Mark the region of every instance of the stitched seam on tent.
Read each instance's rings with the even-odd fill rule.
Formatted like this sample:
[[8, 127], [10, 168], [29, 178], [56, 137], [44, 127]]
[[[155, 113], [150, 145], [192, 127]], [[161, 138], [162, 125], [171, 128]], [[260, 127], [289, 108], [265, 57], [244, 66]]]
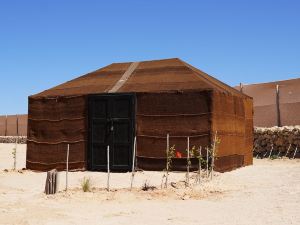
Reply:
[[65, 143], [69, 144], [73, 144], [81, 142], [86, 142], [86, 140], [70, 141], [65, 141], [49, 142], [42, 142], [36, 141], [32, 139], [27, 139], [28, 142], [31, 142], [39, 144], [43, 144], [56, 145]]
[[125, 72], [122, 76], [116, 83], [108, 92], [109, 93], [114, 93], [118, 91], [126, 82], [132, 74], [139, 64], [139, 62], [133, 62]]

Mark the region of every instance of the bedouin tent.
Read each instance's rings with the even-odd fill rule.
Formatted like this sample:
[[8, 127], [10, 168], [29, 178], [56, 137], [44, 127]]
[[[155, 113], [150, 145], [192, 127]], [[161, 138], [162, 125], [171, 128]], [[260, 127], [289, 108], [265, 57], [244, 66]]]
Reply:
[[[173, 170], [186, 170], [186, 162], [187, 136], [190, 140], [190, 146], [198, 149], [201, 145], [205, 156], [205, 147], [211, 147], [216, 130], [220, 143], [217, 149], [215, 164], [215, 169], [221, 172], [252, 164], [253, 120], [252, 98], [225, 84], [179, 59], [175, 58], [161, 60], [121, 63], [114, 63], [95, 71], [37, 94], [29, 97], [28, 134], [26, 167], [29, 169], [45, 171], [54, 168], [62, 170], [66, 167], [67, 144], [70, 144], [69, 168], [75, 170], [106, 170], [106, 147], [110, 146], [110, 161], [111, 170], [130, 170], [132, 164], [133, 140], [136, 135], [137, 151], [136, 157], [137, 167], [147, 170], [161, 170], [165, 167], [167, 134], [170, 136], [170, 146], [174, 145], [177, 152], [181, 153], [182, 157], [173, 160]], [[196, 166], [196, 161], [192, 159], [192, 168]]]

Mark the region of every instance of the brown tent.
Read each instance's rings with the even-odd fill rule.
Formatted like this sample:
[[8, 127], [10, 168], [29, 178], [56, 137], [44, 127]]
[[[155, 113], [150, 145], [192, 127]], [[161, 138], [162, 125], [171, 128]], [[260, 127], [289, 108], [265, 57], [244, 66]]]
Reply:
[[254, 125], [260, 127], [287, 126], [300, 125], [300, 118], [299, 114], [300, 108], [300, 78], [288, 80], [277, 81], [266, 83], [253, 84], [247, 85], [243, 85], [240, 87], [235, 87], [235, 88], [252, 97], [253, 97], [254, 109]]
[[179, 59], [160, 60], [128, 63], [115, 63], [35, 95], [29, 97], [27, 168], [36, 170], [65, 169], [67, 144], [70, 143], [70, 151], [69, 168], [83, 170], [106, 170], [106, 147], [110, 146], [111, 170], [129, 170], [132, 163], [132, 157], [134, 137], [137, 136], [137, 166], [142, 169], [153, 170], [160, 170], [164, 168], [166, 157], [166, 135], [170, 134], [170, 146], [175, 145], [176, 150], [182, 153], [183, 158], [173, 160], [175, 170], [182, 170], [186, 168], [186, 159], [187, 137], [190, 137], [190, 146], [203, 147], [210, 146], [216, 130], [221, 141], [217, 151], [216, 170], [221, 171], [227, 171], [239, 167], [252, 164], [252, 149], [253, 127], [252, 98], [245, 95]]

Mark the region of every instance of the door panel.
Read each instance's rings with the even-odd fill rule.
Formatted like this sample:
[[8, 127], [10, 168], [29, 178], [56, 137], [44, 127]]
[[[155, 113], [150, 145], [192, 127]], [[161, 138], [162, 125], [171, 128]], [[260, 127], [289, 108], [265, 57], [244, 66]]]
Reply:
[[94, 167], [98, 167], [105, 166], [106, 164], [107, 154], [106, 145], [100, 144], [93, 144], [93, 152], [92, 163]]
[[123, 170], [127, 171], [130, 170], [132, 162], [133, 141], [134, 135], [134, 119], [135, 113], [134, 108], [134, 95], [128, 94], [121, 95], [117, 94], [107, 94], [103, 95], [93, 95], [89, 97], [89, 124], [90, 128], [89, 141], [89, 145], [88, 166], [90, 170], [107, 170], [107, 146], [110, 145], [110, 170]]
[[124, 143], [129, 144], [130, 142], [131, 137], [130, 133], [130, 129], [131, 127], [129, 122], [127, 121], [117, 121], [119, 122], [114, 122], [114, 143]]
[[127, 99], [123, 97], [118, 98], [120, 99], [115, 99], [113, 103], [113, 117], [116, 118], [129, 118], [131, 117], [130, 113], [131, 114], [130, 106], [131, 102]]
[[131, 164], [131, 159], [127, 156], [129, 156], [128, 153], [129, 149], [127, 145], [120, 144], [116, 144], [114, 145], [113, 158], [113, 165], [119, 167], [124, 167]]
[[105, 143], [105, 138], [107, 126], [106, 125], [106, 121], [94, 119], [93, 122], [93, 129], [92, 133], [93, 137], [93, 143]]

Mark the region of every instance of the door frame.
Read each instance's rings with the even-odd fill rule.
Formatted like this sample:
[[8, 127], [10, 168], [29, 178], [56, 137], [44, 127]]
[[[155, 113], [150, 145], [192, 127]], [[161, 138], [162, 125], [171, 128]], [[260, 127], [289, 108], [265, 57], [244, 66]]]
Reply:
[[[134, 143], [134, 138], [136, 134], [136, 102], [137, 102], [135, 93], [105, 93], [101, 94], [89, 94], [87, 98], [87, 118], [88, 134], [87, 153], [87, 164], [86, 166], [87, 170], [92, 171], [106, 171], [108, 167], [101, 169], [97, 169], [93, 168], [92, 161], [92, 110], [92, 106], [91, 106], [93, 99], [97, 98], [98, 97], [106, 97], [108, 98], [112, 96], [127, 96], [131, 98], [132, 104], [132, 112], [131, 110], [132, 115], [131, 122], [132, 136], [130, 142], [131, 147], [132, 151], [129, 152], [130, 158], [130, 163], [129, 168], [124, 169], [122, 168], [110, 168], [111, 172], [112, 171], [126, 172], [131, 170], [132, 162], [133, 164], [132, 159]], [[110, 160], [112, 159], [111, 156], [111, 151], [110, 154]]]

